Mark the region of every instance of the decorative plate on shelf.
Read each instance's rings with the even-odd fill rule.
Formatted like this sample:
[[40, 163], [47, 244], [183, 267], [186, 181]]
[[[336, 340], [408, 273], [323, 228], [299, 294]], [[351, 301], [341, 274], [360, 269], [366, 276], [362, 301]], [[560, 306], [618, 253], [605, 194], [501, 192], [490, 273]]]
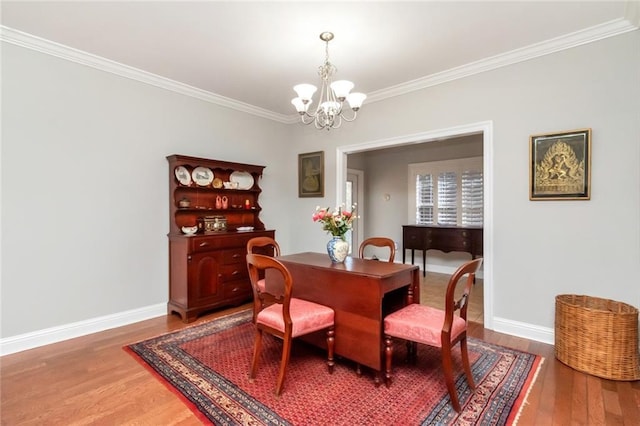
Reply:
[[245, 171], [236, 171], [231, 174], [229, 178], [230, 182], [238, 182], [238, 189], [243, 190], [247, 190], [252, 188], [254, 184], [254, 179], [250, 173]]
[[219, 189], [222, 188], [223, 184], [223, 183], [222, 179], [218, 178], [215, 178], [212, 184], [213, 188]]
[[197, 185], [202, 186], [207, 186], [211, 184], [214, 179], [214, 175], [212, 171], [208, 168], [204, 167], [196, 167], [192, 173], [193, 180]]
[[187, 186], [191, 184], [192, 180], [191, 179], [191, 175], [185, 166], [179, 166], [175, 168], [174, 172], [177, 179], [180, 184], [183, 185]]

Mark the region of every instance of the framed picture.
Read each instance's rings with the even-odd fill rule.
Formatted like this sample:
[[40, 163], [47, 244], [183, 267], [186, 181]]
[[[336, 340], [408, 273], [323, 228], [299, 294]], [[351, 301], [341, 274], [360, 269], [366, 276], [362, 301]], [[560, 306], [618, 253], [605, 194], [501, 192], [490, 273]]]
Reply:
[[590, 200], [591, 172], [591, 128], [555, 133], [535, 135], [530, 136], [530, 200]]
[[317, 152], [299, 154], [298, 159], [298, 179], [299, 197], [324, 197], [324, 153], [322, 150]]

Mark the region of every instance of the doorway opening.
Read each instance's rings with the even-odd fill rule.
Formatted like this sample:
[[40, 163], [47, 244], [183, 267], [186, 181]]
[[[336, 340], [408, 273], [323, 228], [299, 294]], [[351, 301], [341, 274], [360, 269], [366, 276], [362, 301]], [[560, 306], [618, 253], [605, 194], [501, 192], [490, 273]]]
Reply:
[[447, 139], [477, 134], [481, 134], [483, 143], [482, 149], [484, 182], [484, 213], [483, 250], [484, 254], [483, 271], [483, 302], [484, 326], [489, 329], [493, 329], [493, 213], [493, 125], [492, 121], [486, 121], [437, 130], [356, 144], [337, 147], [336, 178], [336, 195], [338, 204], [345, 202], [345, 198], [347, 175], [347, 155], [356, 153], [387, 148], [426, 143]]

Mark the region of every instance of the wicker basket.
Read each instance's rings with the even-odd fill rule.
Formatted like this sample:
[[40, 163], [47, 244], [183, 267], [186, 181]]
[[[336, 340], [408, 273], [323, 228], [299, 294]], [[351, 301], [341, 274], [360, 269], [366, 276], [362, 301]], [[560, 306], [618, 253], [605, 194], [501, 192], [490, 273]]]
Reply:
[[638, 310], [631, 305], [611, 300], [581, 295], [557, 295], [556, 299], [555, 330], [555, 356], [561, 362], [577, 370], [603, 378], [615, 380], [640, 380], [640, 366], [638, 342]]

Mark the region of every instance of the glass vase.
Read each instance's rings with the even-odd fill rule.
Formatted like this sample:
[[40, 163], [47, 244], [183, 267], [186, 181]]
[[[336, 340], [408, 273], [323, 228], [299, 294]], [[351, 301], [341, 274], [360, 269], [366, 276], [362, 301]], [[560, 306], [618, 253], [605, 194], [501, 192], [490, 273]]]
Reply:
[[327, 244], [327, 251], [330, 258], [332, 262], [337, 263], [342, 263], [346, 258], [348, 254], [349, 248], [349, 243], [339, 236], [333, 236], [331, 240]]

